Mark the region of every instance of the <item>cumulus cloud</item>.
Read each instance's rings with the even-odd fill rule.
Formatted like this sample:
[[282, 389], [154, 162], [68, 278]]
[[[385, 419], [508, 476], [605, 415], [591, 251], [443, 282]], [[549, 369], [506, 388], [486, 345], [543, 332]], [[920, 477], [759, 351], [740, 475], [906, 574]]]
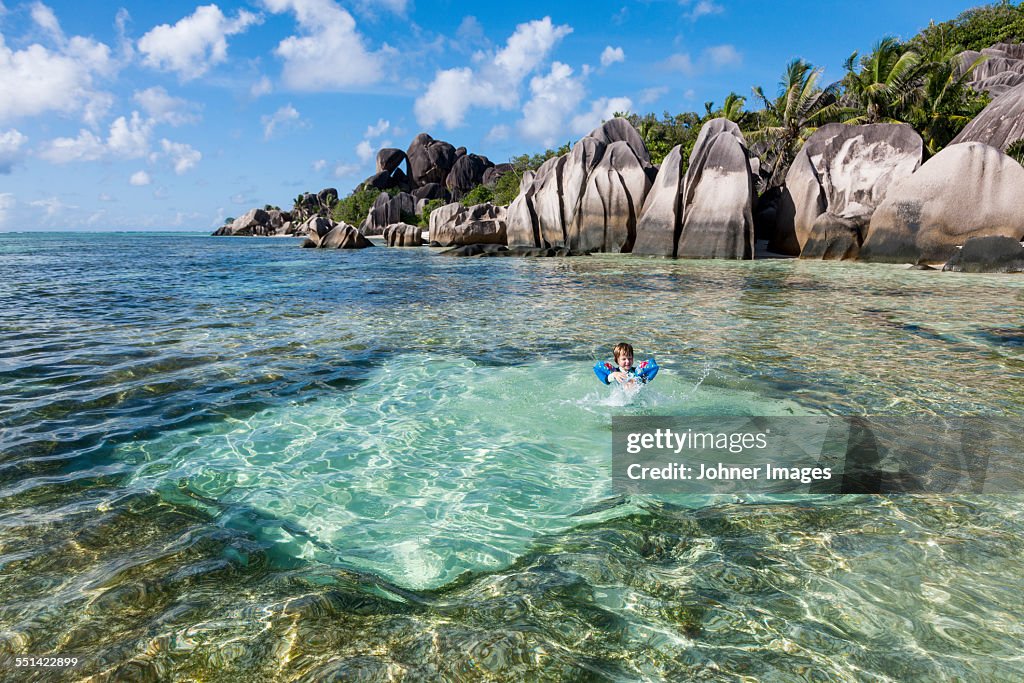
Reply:
[[250, 91], [250, 97], [257, 98], [271, 93], [273, 89], [272, 84], [269, 78], [263, 75], [258, 81], [251, 86]]
[[262, 22], [262, 18], [258, 15], [240, 9], [234, 18], [227, 18], [216, 4], [197, 7], [194, 13], [180, 20], [173, 25], [162, 24], [147, 32], [138, 42], [138, 48], [144, 56], [143, 61], [146, 65], [160, 70], [176, 72], [183, 80], [195, 79], [206, 73], [210, 67], [227, 59], [227, 37], [244, 32], [248, 27]]
[[713, 67], [720, 68], [732, 66], [739, 66], [742, 62], [742, 56], [734, 46], [730, 44], [724, 44], [706, 48], [705, 53], [709, 62]]
[[271, 115], [266, 115], [261, 118], [261, 122], [264, 126], [264, 139], [268, 140], [274, 135], [275, 131], [292, 123], [300, 121], [300, 113], [290, 104], [280, 108]]
[[312, 169], [316, 172], [320, 172], [324, 170], [327, 165], [327, 161], [324, 159], [320, 159], [312, 162]]
[[263, 0], [264, 7], [276, 14], [292, 11], [295, 15], [302, 35], [290, 36], [279, 43], [274, 52], [285, 62], [281, 78], [287, 87], [298, 91], [317, 92], [341, 90], [377, 82], [383, 77], [383, 59], [381, 53], [368, 50], [352, 16], [332, 0]]
[[461, 125], [467, 112], [474, 107], [511, 110], [519, 104], [519, 93], [523, 80], [543, 63], [554, 46], [573, 29], [567, 25], [554, 26], [549, 16], [542, 19], [518, 25], [502, 49], [495, 54], [479, 54], [476, 68], [462, 67], [438, 71], [424, 94], [416, 100], [414, 109], [419, 123], [427, 127], [441, 122], [450, 129]]
[[633, 106], [631, 99], [626, 97], [609, 98], [603, 97], [592, 102], [590, 110], [573, 118], [571, 126], [573, 132], [581, 135], [586, 134], [601, 125], [602, 122], [611, 119], [616, 112], [626, 112], [631, 110]]
[[356, 153], [360, 160], [365, 163], [374, 158], [375, 154], [375, 150], [369, 141], [363, 140], [355, 148]]
[[160, 143], [162, 151], [170, 161], [176, 174], [181, 175], [194, 168], [202, 158], [202, 154], [187, 144], [175, 142], [165, 139], [161, 139]]
[[108, 135], [105, 140], [90, 131], [81, 129], [77, 138], [62, 137], [52, 140], [44, 144], [38, 153], [41, 158], [54, 163], [62, 164], [77, 161], [96, 161], [107, 157], [140, 158], [148, 154], [153, 124], [152, 120], [143, 120], [138, 112], [132, 112], [131, 117], [120, 116], [111, 124]]
[[382, 119], [378, 119], [378, 123], [368, 126], [363, 138], [370, 139], [379, 137], [387, 132], [391, 125], [389, 120]]
[[166, 123], [172, 126], [179, 126], [198, 122], [200, 118], [196, 112], [198, 106], [183, 99], [172, 96], [162, 87], [158, 86], [135, 92], [133, 98], [142, 108], [151, 119], [158, 123]]
[[600, 60], [602, 67], [607, 67], [614, 63], [621, 62], [625, 60], [624, 50], [620, 47], [616, 47], [606, 46], [601, 55]]
[[0, 134], [0, 175], [10, 174], [14, 165], [16, 165], [22, 159], [23, 155], [22, 149], [28, 138], [16, 129], [12, 129]]
[[141, 170], [131, 175], [129, 182], [131, 186], [146, 186], [151, 184], [151, 179], [148, 173]]
[[690, 0], [681, 0], [680, 4], [687, 7], [692, 6], [692, 9], [687, 13], [687, 17], [694, 21], [704, 16], [719, 14], [724, 11], [724, 7], [712, 0], [699, 0], [695, 3]]
[[37, 2], [32, 5], [30, 13], [33, 21], [37, 25], [59, 43], [65, 43], [65, 37], [57, 19], [52, 9], [40, 2]]
[[333, 170], [333, 174], [335, 178], [340, 179], [351, 177], [359, 173], [360, 166], [355, 164], [345, 164], [337, 164]]
[[118, 66], [111, 56], [109, 46], [79, 35], [66, 40], [52, 11], [38, 3], [32, 7], [37, 23], [42, 22], [59, 46], [55, 51], [37, 43], [20, 50], [14, 50], [5, 45], [4, 36], [0, 33], [0, 99], [0, 122], [49, 112], [72, 113], [81, 111], [93, 103], [108, 102], [110, 96], [97, 90], [95, 86], [95, 78], [112, 75]]
[[573, 70], [567, 65], [556, 61], [551, 66], [550, 72], [546, 75], [532, 78], [530, 84], [531, 98], [523, 108], [523, 117], [516, 126], [524, 138], [537, 141], [547, 146], [553, 146], [563, 130], [566, 117], [574, 111], [584, 97], [584, 89], [582, 83], [573, 77]]

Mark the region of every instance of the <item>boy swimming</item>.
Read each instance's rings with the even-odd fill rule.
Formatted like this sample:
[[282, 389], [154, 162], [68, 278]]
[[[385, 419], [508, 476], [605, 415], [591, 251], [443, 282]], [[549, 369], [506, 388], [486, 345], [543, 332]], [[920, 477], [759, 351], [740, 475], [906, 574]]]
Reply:
[[615, 382], [627, 388], [634, 388], [651, 381], [660, 369], [653, 358], [644, 361], [634, 366], [634, 354], [633, 347], [627, 343], [618, 343], [613, 350], [614, 364], [607, 361], [599, 361], [594, 367], [594, 371], [598, 378], [605, 384], [611, 384]]

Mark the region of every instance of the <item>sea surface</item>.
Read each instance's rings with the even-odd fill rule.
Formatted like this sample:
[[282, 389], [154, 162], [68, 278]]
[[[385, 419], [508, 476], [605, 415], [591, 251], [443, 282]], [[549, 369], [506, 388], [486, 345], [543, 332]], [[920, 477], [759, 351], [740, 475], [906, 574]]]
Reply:
[[[193, 234], [0, 234], [0, 680], [97, 680], [1007, 681], [1024, 679], [1024, 495], [753, 496], [666, 498], [615, 495], [610, 482], [612, 415], [765, 415], [1024, 416], [1024, 277], [914, 271], [898, 266], [796, 261], [671, 261], [607, 255], [565, 259], [455, 259], [431, 249], [302, 250], [295, 239], [215, 238]], [[622, 339], [661, 364], [661, 375], [634, 400], [608, 391], [590, 371]], [[77, 657], [72, 669], [15, 668], [16, 656]]]

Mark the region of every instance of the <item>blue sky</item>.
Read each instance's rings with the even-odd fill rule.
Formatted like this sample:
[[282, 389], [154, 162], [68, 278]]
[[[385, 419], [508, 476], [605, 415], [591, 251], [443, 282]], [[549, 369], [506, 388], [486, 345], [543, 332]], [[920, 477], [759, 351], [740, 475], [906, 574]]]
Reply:
[[420, 130], [498, 161], [579, 138], [615, 110], [646, 112], [701, 110], [708, 99], [719, 103], [731, 90], [748, 97], [753, 84], [773, 93], [785, 63], [798, 56], [826, 68], [825, 80], [839, 79], [843, 60], [854, 50], [866, 51], [881, 36], [909, 37], [931, 20], [944, 21], [978, 3], [949, 1], [832, 3], [707, 0], [475, 3], [416, 0], [260, 0], [218, 3], [30, 2], [0, 0], [0, 230], [56, 230], [209, 229], [253, 206], [269, 203], [288, 208], [298, 193], [332, 186], [345, 194], [374, 170], [374, 151], [383, 145], [403, 148]]

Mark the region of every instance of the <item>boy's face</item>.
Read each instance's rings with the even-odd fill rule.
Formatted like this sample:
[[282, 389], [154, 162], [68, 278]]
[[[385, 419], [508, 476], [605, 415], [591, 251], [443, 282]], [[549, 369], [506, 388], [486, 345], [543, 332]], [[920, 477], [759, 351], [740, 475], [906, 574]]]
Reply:
[[623, 353], [616, 358], [616, 361], [621, 369], [627, 371], [631, 368], [633, 361], [633, 357], [627, 354]]

